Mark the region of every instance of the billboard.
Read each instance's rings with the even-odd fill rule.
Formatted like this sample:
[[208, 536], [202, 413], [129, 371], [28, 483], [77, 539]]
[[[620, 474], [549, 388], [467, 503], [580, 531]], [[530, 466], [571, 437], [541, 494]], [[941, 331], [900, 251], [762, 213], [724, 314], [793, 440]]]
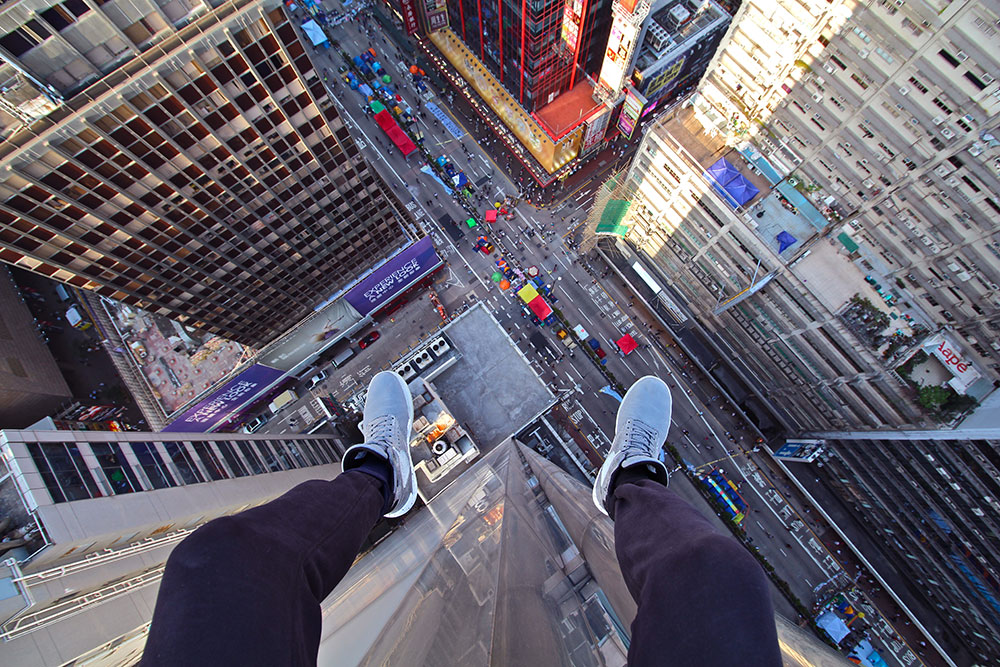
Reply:
[[418, 32], [418, 22], [415, 4], [416, 0], [401, 0], [401, 7], [404, 26], [405, 31], [408, 36], [412, 36]]
[[681, 56], [650, 78], [643, 92], [646, 98], [650, 100], [662, 97], [674, 89], [678, 81], [687, 59], [686, 56]]
[[616, 95], [622, 90], [626, 79], [626, 70], [630, 68], [640, 27], [634, 24], [630, 15], [626, 16], [619, 11], [615, 11], [604, 60], [600, 71], [599, 82], [607, 87]]
[[178, 432], [201, 433], [208, 432], [229, 417], [238, 417], [237, 410], [259, 393], [265, 390], [282, 377], [285, 372], [259, 364], [254, 364], [239, 374], [220, 388], [182, 414], [163, 429], [164, 432]]
[[446, 0], [425, 0], [424, 5], [424, 12], [429, 31], [434, 32], [448, 26], [448, 22], [447, 5]]
[[582, 4], [582, 0], [566, 0], [563, 17], [562, 28], [562, 40], [567, 50], [571, 53], [576, 53], [581, 19]]
[[598, 114], [587, 120], [587, 125], [580, 152], [581, 156], [585, 154], [592, 148], [603, 140], [611, 115], [610, 110], [605, 106]]
[[363, 316], [367, 315], [377, 310], [441, 264], [441, 260], [437, 254], [430, 237], [423, 237], [395, 255], [346, 293], [344, 299]]
[[635, 92], [631, 85], [626, 88], [626, 95], [618, 121], [618, 129], [625, 138], [630, 138], [633, 132], [644, 107], [646, 102], [642, 96]]

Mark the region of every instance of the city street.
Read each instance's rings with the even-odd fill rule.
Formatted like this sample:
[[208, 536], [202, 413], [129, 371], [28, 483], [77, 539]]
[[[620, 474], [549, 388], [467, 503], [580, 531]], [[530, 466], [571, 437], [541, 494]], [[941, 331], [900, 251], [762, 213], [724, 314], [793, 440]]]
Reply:
[[[757, 441], [760, 434], [720, 397], [721, 393], [677, 347], [663, 327], [637, 304], [597, 255], [578, 256], [575, 230], [585, 215], [602, 176], [569, 192], [563, 201], [542, 209], [519, 203], [511, 221], [499, 215], [496, 223], [470, 229], [462, 223], [469, 215], [434, 179], [422, 172], [419, 152], [405, 160], [364, 110], [365, 98], [341, 82], [336, 70], [344, 64], [335, 48], [313, 55], [321, 71], [326, 67], [331, 94], [366, 159], [372, 162], [423, 228], [413, 235], [429, 234], [447, 264], [433, 285], [446, 311], [452, 314], [467, 303], [483, 302], [561, 400], [560, 409], [585, 437], [589, 451], [582, 452], [596, 467], [613, 438], [617, 399], [599, 390], [611, 383], [600, 367], [580, 346], [567, 350], [551, 328], [533, 326], [512, 290], [503, 291], [490, 280], [498, 257], [523, 270], [535, 266], [558, 300], [553, 304], [572, 326], [581, 325], [608, 352], [604, 369], [626, 388], [641, 376], [652, 374], [665, 379], [673, 389], [673, 428], [668, 439], [691, 469], [704, 472], [718, 466], [736, 484], [750, 509], [743, 524], [749, 539], [808, 608], [817, 602], [817, 593], [831, 580], [849, 588], [854, 574], [845, 570], [820, 536], [825, 528], [814, 521]], [[409, 63], [397, 61], [397, 49], [377, 30], [370, 39], [357, 22], [346, 22], [330, 31], [351, 56], [373, 47], [394, 79], [393, 85], [410, 108], [429, 111], [417, 120], [426, 147], [435, 158], [441, 154], [466, 173], [471, 183], [483, 183], [476, 195], [482, 213], [495, 202], [521, 193], [496, 162], [500, 149], [475, 142], [461, 118], [449, 115], [447, 123], [437, 119], [454, 105], [438, 91], [417, 94], [412, 84], [404, 84]], [[426, 309], [428, 327], [437, 316], [424, 300], [408, 304], [400, 322], [381, 322], [379, 329], [388, 339], [378, 341], [377, 360], [362, 351], [349, 387], [332, 367], [325, 370], [332, 376], [312, 393], [343, 396], [366, 382], [366, 377], [410, 349], [417, 336], [412, 324], [425, 317], [411, 309]], [[907, 666], [919, 661], [887, 623], [870, 614], [868, 620], [877, 630], [873, 639], [885, 657]], [[266, 427], [266, 433], [302, 429], [307, 425], [295, 405]], [[697, 504], [700, 493], [677, 471], [672, 487]], [[639, 345], [627, 358], [618, 352], [614, 342], [628, 332]], [[497, 249], [486, 257], [473, 244], [484, 234]], [[528, 337], [539, 330], [546, 344], [539, 347]], [[303, 405], [314, 398], [306, 394], [300, 401]]]

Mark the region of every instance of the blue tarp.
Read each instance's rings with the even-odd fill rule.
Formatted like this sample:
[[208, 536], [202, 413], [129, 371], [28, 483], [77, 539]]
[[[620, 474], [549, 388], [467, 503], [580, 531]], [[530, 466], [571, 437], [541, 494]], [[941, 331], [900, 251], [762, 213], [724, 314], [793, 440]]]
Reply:
[[888, 667], [886, 662], [867, 639], [863, 639], [851, 652], [849, 656], [861, 661], [858, 663], [866, 667]]
[[310, 20], [302, 24], [302, 30], [310, 40], [313, 46], [328, 45], [328, 39], [322, 28], [313, 20]]
[[753, 199], [759, 193], [759, 189], [743, 176], [735, 166], [728, 162], [725, 158], [721, 158], [707, 169], [704, 175], [712, 182], [713, 186], [734, 208], [743, 206]]
[[775, 236], [779, 244], [779, 253], [780, 253], [792, 246], [799, 240], [788, 232], [784, 230]]
[[833, 611], [827, 611], [815, 618], [815, 620], [818, 626], [838, 645], [850, 632], [848, 626]]

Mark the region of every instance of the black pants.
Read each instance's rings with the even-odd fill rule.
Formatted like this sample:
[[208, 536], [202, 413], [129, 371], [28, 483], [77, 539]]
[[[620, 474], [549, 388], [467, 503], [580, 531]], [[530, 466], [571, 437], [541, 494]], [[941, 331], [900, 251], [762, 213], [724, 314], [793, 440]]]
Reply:
[[[320, 604], [349, 570], [363, 541], [380, 516], [384, 501], [380, 481], [355, 469], [329, 481], [309, 480], [271, 502], [232, 516], [212, 520], [178, 545], [169, 557], [159, 591], [142, 665], [315, 665], [321, 630]], [[759, 565], [733, 538], [721, 534], [691, 506], [657, 482], [644, 480], [619, 484], [614, 493], [615, 537], [617, 554], [626, 583], [638, 606], [628, 658], [631, 665], [774, 666], [781, 665], [767, 581]]]

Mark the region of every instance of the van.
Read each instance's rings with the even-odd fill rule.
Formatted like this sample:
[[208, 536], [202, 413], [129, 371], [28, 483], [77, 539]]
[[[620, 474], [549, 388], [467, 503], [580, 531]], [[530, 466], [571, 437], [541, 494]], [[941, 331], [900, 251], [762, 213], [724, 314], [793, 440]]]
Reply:
[[340, 368], [356, 354], [355, 350], [352, 347], [346, 346], [336, 353], [332, 360], [333, 367]]
[[272, 414], [276, 414], [287, 405], [299, 399], [294, 391], [289, 389], [277, 395], [269, 405], [269, 409]]

